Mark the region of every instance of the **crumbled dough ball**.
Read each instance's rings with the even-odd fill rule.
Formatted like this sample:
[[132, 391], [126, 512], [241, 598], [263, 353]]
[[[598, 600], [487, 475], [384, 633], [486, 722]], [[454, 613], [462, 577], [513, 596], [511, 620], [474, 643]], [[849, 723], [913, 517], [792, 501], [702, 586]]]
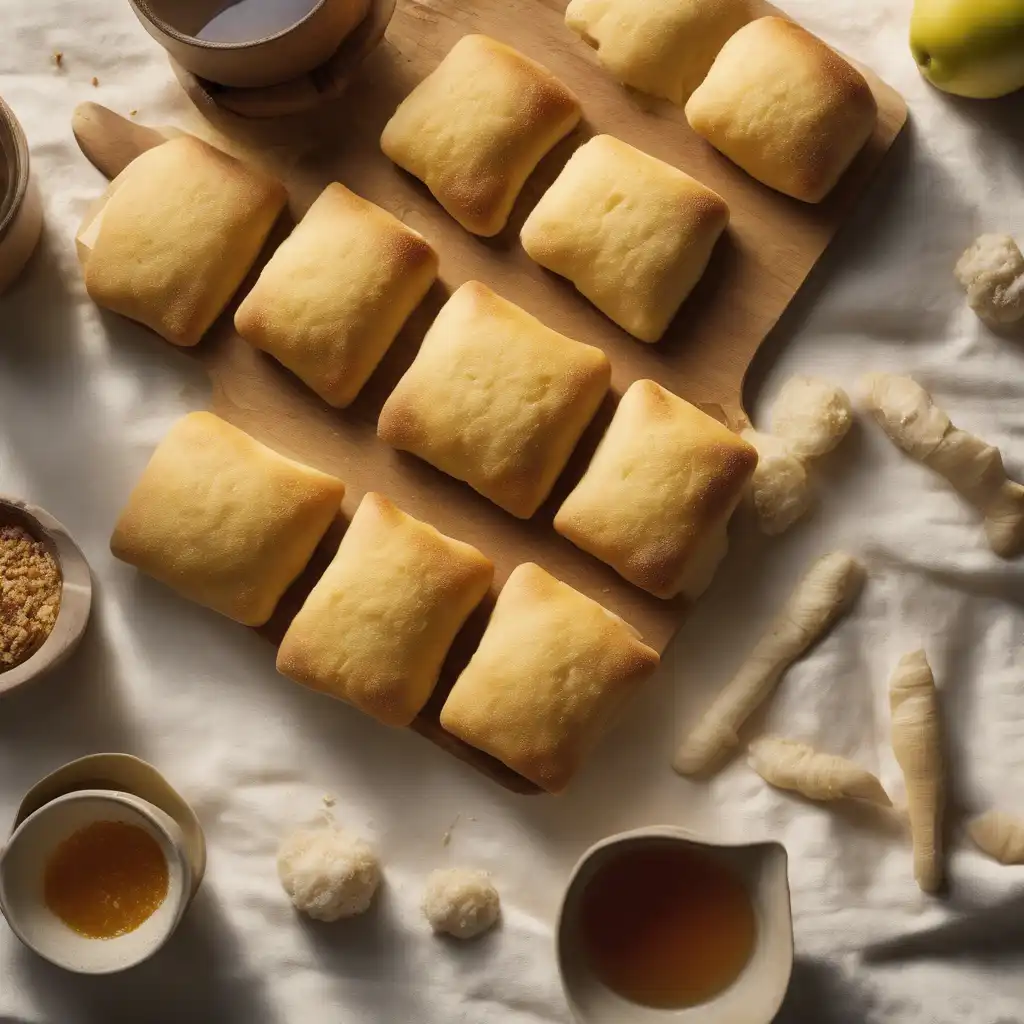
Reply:
[[500, 913], [500, 897], [486, 872], [462, 868], [436, 870], [428, 877], [422, 905], [423, 911], [434, 932], [446, 933], [460, 939], [470, 939], [490, 929], [498, 920]]
[[847, 433], [852, 422], [851, 400], [843, 390], [819, 378], [797, 375], [788, 380], [779, 393], [772, 410], [772, 433], [786, 441], [794, 455], [801, 459], [818, 457], [834, 449]]
[[767, 535], [781, 534], [806, 513], [813, 502], [813, 494], [803, 462], [795, 456], [787, 443], [780, 438], [748, 429], [742, 433], [743, 439], [757, 448], [759, 460], [751, 481], [751, 495], [761, 528]]
[[335, 827], [298, 828], [283, 839], [278, 852], [277, 865], [280, 880], [296, 909], [317, 920], [332, 921], [361, 914], [367, 910], [381, 881], [381, 867], [376, 854], [366, 842]]
[[1010, 235], [986, 234], [979, 237], [961, 256], [955, 267], [955, 275], [966, 291], [969, 304], [981, 319], [994, 324], [1012, 324], [1024, 318], [1024, 255]]

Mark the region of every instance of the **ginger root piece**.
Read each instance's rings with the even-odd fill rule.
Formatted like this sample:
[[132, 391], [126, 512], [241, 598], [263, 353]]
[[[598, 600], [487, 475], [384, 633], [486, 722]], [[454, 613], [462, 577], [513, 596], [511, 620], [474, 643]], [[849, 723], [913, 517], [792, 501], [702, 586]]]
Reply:
[[694, 775], [711, 771], [739, 742], [738, 731], [746, 720], [771, 693], [788, 667], [818, 639], [850, 605], [861, 588], [864, 576], [863, 566], [845, 552], [832, 552], [816, 561], [798, 584], [781, 612], [733, 678], [719, 694], [698, 724], [678, 748], [673, 763], [674, 770], [683, 775]]
[[894, 443], [916, 459], [943, 476], [959, 494], [982, 514], [988, 544], [995, 553], [1005, 558], [1015, 557], [1024, 546], [1024, 486], [1007, 478], [999, 450], [980, 439], [954, 426], [945, 412], [935, 405], [930, 395], [910, 377], [879, 373], [866, 376], [863, 383], [867, 406], [876, 420]]
[[968, 833], [980, 850], [1004, 865], [1024, 864], [1024, 820], [996, 810], [991, 810], [970, 821], [967, 827]]
[[846, 758], [817, 751], [807, 744], [775, 736], [763, 736], [748, 745], [748, 763], [770, 785], [799, 793], [811, 800], [832, 801], [847, 798], [856, 798], [887, 807], [891, 807], [891, 801], [876, 776]]
[[918, 650], [902, 657], [890, 681], [891, 730], [893, 751], [904, 776], [913, 847], [915, 880], [924, 892], [933, 893], [941, 887], [944, 877], [941, 833], [944, 796], [944, 768], [937, 692], [933, 675], [924, 651]]
[[758, 451], [758, 462], [750, 482], [752, 500], [762, 531], [769, 535], [781, 534], [806, 513], [813, 502], [813, 495], [803, 461], [796, 456], [785, 440], [747, 428], [740, 436]]
[[768, 535], [781, 534], [805, 514], [813, 504], [814, 494], [808, 475], [807, 462], [834, 449], [848, 432], [852, 419], [851, 401], [843, 390], [819, 378], [798, 375], [791, 378], [782, 388], [771, 412], [772, 434], [747, 429], [741, 436], [757, 449], [760, 458], [751, 482], [751, 494], [761, 529]]
[[807, 459], [821, 456], [833, 450], [847, 434], [852, 422], [852, 406], [848, 396], [844, 390], [820, 378], [797, 375], [789, 379], [780, 391], [773, 406], [771, 416], [771, 430], [774, 435], [784, 440], [799, 459]]
[[983, 321], [996, 325], [1014, 324], [1024, 318], [1024, 255], [1011, 236], [997, 234], [983, 234], [961, 256], [955, 267], [955, 275], [966, 291], [969, 305]]

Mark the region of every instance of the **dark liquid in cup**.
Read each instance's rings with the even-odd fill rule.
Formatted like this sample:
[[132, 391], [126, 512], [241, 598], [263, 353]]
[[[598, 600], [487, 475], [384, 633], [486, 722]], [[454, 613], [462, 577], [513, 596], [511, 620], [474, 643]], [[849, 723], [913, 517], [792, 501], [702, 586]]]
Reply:
[[198, 38], [211, 42], [232, 43], [249, 42], [276, 34], [289, 28], [301, 20], [316, 6], [317, 0], [237, 0], [226, 5], [196, 34]]
[[738, 977], [750, 959], [756, 934], [756, 915], [745, 884], [727, 865], [698, 850], [673, 844], [628, 849], [601, 867], [587, 885], [582, 895], [581, 926], [585, 951], [597, 976], [611, 989], [632, 1002], [653, 1008], [676, 1009], [697, 1005], [718, 995]]

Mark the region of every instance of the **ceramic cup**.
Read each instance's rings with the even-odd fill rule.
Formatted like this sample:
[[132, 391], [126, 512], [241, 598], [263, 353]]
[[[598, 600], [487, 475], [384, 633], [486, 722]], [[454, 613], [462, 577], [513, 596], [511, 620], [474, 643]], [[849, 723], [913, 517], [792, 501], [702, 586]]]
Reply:
[[[785, 847], [773, 842], [728, 845], [706, 841], [680, 827], [664, 826], [634, 830], [607, 838], [587, 851], [574, 869], [558, 916], [557, 935], [559, 969], [572, 1014], [579, 1024], [769, 1024], [779, 1010], [789, 984], [793, 959], [793, 935]], [[738, 978], [719, 995], [704, 1003], [682, 1009], [655, 1009], [629, 1002], [607, 987], [594, 973], [585, 954], [579, 931], [583, 891], [599, 869], [629, 850], [678, 844], [692, 847], [730, 867], [744, 883], [753, 903], [757, 929], [753, 954]]]
[[[76, 973], [105, 974], [125, 970], [149, 958], [164, 945], [177, 928], [192, 895], [192, 873], [183, 832], [172, 817], [153, 804], [134, 795], [118, 791], [97, 789], [76, 791], [54, 799], [27, 817], [16, 829], [0, 857], [0, 908], [15, 934], [30, 949], [57, 966]], [[55, 849], [79, 829], [99, 821], [116, 821], [139, 827], [156, 840], [168, 865], [168, 894], [159, 908], [135, 930], [110, 939], [89, 939], [72, 930], [49, 909], [44, 898], [44, 869]]]
[[18, 500], [0, 495], [0, 524], [12, 523], [20, 526], [36, 539], [42, 541], [57, 564], [61, 574], [61, 602], [56, 621], [50, 633], [37, 650], [21, 663], [0, 673], [0, 696], [44, 675], [67, 659], [80, 642], [89, 620], [92, 596], [92, 587], [90, 570], [83, 553], [63, 525], [42, 509]]
[[35, 179], [31, 176], [28, 144], [23, 131], [12, 110], [0, 98], [0, 294], [6, 291], [21, 273], [36, 248], [42, 229], [42, 203]]
[[[269, 33], [241, 41], [222, 42], [199, 38], [199, 34], [214, 18], [233, 5], [225, 0], [130, 0], [133, 9], [142, 24], [180, 66], [203, 79], [225, 86], [252, 88], [278, 84], [303, 75], [326, 62], [366, 15], [371, 0], [241, 0], [252, 7], [261, 3], [270, 8], [275, 3], [287, 10], [294, 9], [295, 21]], [[258, 9], [249, 24], [260, 24]]]

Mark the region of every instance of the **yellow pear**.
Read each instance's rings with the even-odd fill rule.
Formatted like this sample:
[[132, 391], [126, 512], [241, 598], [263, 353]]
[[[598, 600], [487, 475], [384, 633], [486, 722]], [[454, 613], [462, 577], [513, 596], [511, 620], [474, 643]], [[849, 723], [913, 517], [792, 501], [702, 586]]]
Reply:
[[931, 84], [944, 91], [971, 98], [993, 98], [1005, 95], [1024, 87], [1024, 0], [916, 0], [911, 21], [910, 39], [912, 52], [922, 74]]

